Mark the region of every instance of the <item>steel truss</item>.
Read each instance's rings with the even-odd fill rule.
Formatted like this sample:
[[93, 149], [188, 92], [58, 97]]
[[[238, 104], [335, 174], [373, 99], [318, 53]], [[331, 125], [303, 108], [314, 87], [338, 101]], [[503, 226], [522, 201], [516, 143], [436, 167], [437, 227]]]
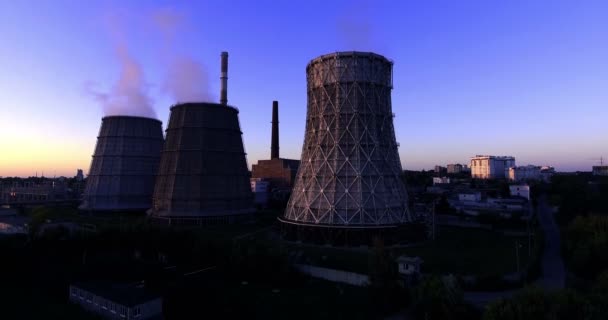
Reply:
[[402, 170], [394, 131], [391, 101], [392, 77], [392, 62], [377, 54], [356, 52], [345, 52], [325, 55], [311, 61], [307, 67], [308, 99], [306, 130], [300, 165], [293, 190], [284, 217], [284, 221], [315, 225], [357, 226], [362, 227], [392, 226], [411, 222], [412, 218], [407, 205], [408, 197], [401, 176]]

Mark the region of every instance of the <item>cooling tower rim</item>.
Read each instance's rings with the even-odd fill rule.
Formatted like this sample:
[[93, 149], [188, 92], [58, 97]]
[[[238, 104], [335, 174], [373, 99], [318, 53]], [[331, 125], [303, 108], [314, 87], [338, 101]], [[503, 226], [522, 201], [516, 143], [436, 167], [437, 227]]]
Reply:
[[149, 120], [154, 121], [162, 124], [162, 121], [158, 119], [149, 117], [142, 116], [122, 115], [110, 115], [102, 117], [102, 121], [107, 120], [105, 119], [124, 118], [138, 119]]
[[221, 104], [222, 103], [208, 102], [200, 102], [193, 101], [189, 102], [180, 102], [173, 104], [170, 108], [171, 111], [175, 108], [193, 106], [211, 108], [220, 108], [232, 110], [238, 114], [239, 113], [239, 109], [233, 106]]
[[389, 59], [382, 55], [373, 52], [353, 51], [341, 51], [339, 52], [335, 52], [327, 54], [321, 55], [311, 60], [307, 65], [307, 71], [310, 66], [325, 60], [332, 59], [338, 57], [351, 57], [355, 56], [360, 57], [369, 57], [381, 60], [387, 63], [393, 64], [393, 61]]
[[299, 226], [314, 227], [334, 229], [377, 229], [398, 228], [401, 226], [413, 223], [409, 221], [408, 222], [387, 224], [326, 224], [318, 223], [320, 224], [312, 223], [295, 221], [286, 219], [282, 217], [277, 217], [278, 221], [282, 223], [294, 225]]

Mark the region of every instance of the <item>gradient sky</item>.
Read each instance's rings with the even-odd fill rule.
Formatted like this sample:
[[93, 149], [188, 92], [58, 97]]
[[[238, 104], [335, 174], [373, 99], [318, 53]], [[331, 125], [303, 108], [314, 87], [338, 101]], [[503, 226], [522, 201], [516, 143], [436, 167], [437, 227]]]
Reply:
[[74, 175], [77, 168], [88, 170], [103, 112], [98, 102], [84, 89], [86, 83], [96, 83], [102, 91], [112, 87], [120, 73], [113, 42], [117, 31], [126, 41], [130, 52], [143, 68], [153, 106], [160, 120], [167, 123], [172, 98], [161, 89], [163, 37], [149, 27], [148, 16], [158, 10], [170, 10], [183, 16], [186, 23], [175, 36], [172, 50], [189, 55], [205, 66], [215, 98], [219, 97], [219, 53], [225, 50], [230, 52], [229, 83], [229, 103], [238, 107], [249, 165], [270, 156], [271, 100], [280, 100], [281, 157], [299, 158], [304, 135], [306, 108], [305, 65], [315, 56], [336, 51], [374, 51], [394, 60], [393, 110], [402, 163], [405, 169], [430, 169], [436, 164], [465, 163], [475, 154], [515, 155], [518, 164], [554, 165], [559, 171], [590, 170], [595, 158], [608, 155], [608, 1], [198, 1], [0, 1], [0, 176], [25, 176], [43, 172], [47, 175]]

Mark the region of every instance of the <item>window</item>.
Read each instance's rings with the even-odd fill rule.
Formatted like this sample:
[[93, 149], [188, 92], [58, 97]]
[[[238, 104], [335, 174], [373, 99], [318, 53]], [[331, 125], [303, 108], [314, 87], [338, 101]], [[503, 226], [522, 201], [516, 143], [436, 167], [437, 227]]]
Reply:
[[141, 316], [141, 311], [140, 307], [135, 307], [134, 309], [133, 307], [133, 311], [132, 313], [133, 317], [137, 317]]
[[102, 303], [102, 308], [106, 310], [108, 309], [108, 304], [107, 300], [103, 300]]
[[73, 296], [77, 296], [78, 290], [77, 288], [73, 287], [71, 287], [71, 295]]

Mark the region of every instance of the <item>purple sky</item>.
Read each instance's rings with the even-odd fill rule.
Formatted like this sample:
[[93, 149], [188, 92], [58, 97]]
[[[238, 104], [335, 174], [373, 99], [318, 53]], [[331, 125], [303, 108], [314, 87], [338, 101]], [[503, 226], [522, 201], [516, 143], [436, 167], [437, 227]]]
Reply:
[[393, 110], [402, 163], [405, 169], [430, 169], [436, 164], [465, 163], [475, 154], [513, 155], [519, 164], [553, 165], [561, 171], [588, 170], [600, 156], [608, 157], [608, 2], [602, 1], [252, 1], [0, 1], [0, 97], [0, 176], [28, 175], [43, 171], [48, 175], [74, 175], [77, 167], [87, 171], [104, 111], [131, 113], [148, 112], [166, 123], [171, 103], [192, 97], [216, 100], [219, 96], [219, 57], [221, 50], [230, 52], [229, 103], [238, 107], [249, 164], [270, 157], [271, 100], [280, 100], [281, 157], [299, 158], [303, 140], [306, 111], [306, 63], [319, 55], [336, 51], [374, 51], [394, 60]]

